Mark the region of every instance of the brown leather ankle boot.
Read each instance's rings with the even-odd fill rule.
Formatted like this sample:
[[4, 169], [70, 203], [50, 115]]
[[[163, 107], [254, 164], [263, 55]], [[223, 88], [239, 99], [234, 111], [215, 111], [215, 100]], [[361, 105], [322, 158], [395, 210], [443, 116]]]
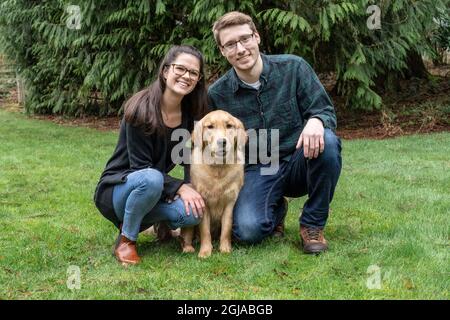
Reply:
[[167, 224], [163, 220], [162, 222], [158, 222], [153, 225], [155, 233], [157, 234], [157, 237], [160, 242], [167, 242], [171, 240], [172, 238], [172, 234], [170, 229]]
[[114, 252], [117, 259], [117, 260], [123, 264], [132, 264], [134, 265], [139, 263], [140, 262], [140, 258], [138, 255], [135, 241], [132, 241], [120, 234], [120, 238], [118, 242]]
[[303, 244], [303, 251], [308, 254], [318, 254], [323, 252], [328, 249], [328, 245], [323, 233], [323, 229], [318, 228], [314, 228], [301, 225], [300, 228], [300, 234]]

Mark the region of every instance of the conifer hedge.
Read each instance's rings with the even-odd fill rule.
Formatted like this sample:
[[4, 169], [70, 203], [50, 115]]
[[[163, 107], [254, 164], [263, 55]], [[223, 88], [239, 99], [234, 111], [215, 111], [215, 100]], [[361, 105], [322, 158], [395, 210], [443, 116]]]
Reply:
[[[213, 80], [229, 67], [214, 43], [211, 27], [216, 18], [229, 11], [238, 10], [250, 14], [258, 25], [262, 38], [261, 50], [267, 54], [290, 53], [302, 56], [313, 65], [317, 72], [335, 72], [337, 77], [336, 93], [346, 97], [346, 107], [368, 109], [379, 108], [382, 103], [379, 93], [383, 86], [402, 76], [409, 67], [409, 56], [426, 54], [435, 58], [437, 44], [431, 41], [438, 26], [432, 19], [443, 12], [448, 18], [449, 0], [425, 0], [421, 1], [389, 0], [374, 1], [364, 0], [347, 1], [343, 0], [272, 0], [268, 1], [258, 0], [86, 0], [2, 0], [0, 6], [0, 49], [18, 64], [19, 72], [26, 81], [27, 94], [26, 107], [28, 112], [79, 115], [90, 114], [105, 115], [120, 112], [123, 101], [133, 93], [151, 82], [161, 57], [172, 44], [192, 44], [204, 53], [207, 64], [208, 77]], [[381, 29], [376, 28], [377, 11], [367, 11], [372, 3], [378, 6]]]

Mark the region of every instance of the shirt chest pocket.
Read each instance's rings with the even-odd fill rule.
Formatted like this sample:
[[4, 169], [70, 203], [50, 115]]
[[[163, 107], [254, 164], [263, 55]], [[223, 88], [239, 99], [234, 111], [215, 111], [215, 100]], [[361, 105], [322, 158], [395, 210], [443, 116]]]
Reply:
[[297, 102], [295, 97], [294, 97], [282, 103], [276, 104], [271, 108], [269, 108], [267, 119], [271, 128], [284, 129], [292, 129], [301, 126], [301, 116], [298, 107]]
[[260, 113], [257, 104], [246, 104], [245, 103], [233, 108], [221, 108], [227, 111], [235, 117], [242, 121], [246, 130], [253, 129], [262, 128], [262, 123], [259, 115]]

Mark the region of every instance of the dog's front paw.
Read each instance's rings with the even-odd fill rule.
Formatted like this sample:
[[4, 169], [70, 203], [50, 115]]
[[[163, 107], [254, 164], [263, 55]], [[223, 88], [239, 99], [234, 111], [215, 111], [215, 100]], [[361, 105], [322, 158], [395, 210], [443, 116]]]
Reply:
[[211, 256], [212, 252], [212, 247], [202, 247], [201, 246], [200, 251], [198, 255], [199, 258], [209, 258], [207, 257]]
[[193, 253], [195, 252], [195, 248], [191, 245], [186, 245], [188, 246], [184, 246], [182, 249], [184, 254], [185, 253]]
[[223, 243], [225, 244], [220, 244], [220, 248], [219, 249], [221, 253], [225, 253], [227, 254], [231, 253], [232, 249], [232, 247], [230, 243]]

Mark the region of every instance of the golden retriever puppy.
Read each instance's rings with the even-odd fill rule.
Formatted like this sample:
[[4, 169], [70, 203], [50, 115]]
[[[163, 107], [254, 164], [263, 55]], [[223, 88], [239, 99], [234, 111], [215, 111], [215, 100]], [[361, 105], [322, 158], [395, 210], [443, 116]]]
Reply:
[[[244, 180], [244, 150], [247, 136], [242, 122], [227, 112], [218, 110], [208, 114], [195, 125], [192, 137], [193, 147], [191, 169], [190, 173], [193, 186], [202, 196], [206, 205], [203, 217], [198, 227], [201, 245], [198, 257], [205, 258], [212, 254], [212, 235], [220, 234], [220, 253], [230, 253], [232, 249], [231, 244], [233, 216], [233, 209]], [[194, 227], [189, 228], [182, 228], [181, 233], [183, 252], [195, 252], [192, 242], [194, 235]]]

